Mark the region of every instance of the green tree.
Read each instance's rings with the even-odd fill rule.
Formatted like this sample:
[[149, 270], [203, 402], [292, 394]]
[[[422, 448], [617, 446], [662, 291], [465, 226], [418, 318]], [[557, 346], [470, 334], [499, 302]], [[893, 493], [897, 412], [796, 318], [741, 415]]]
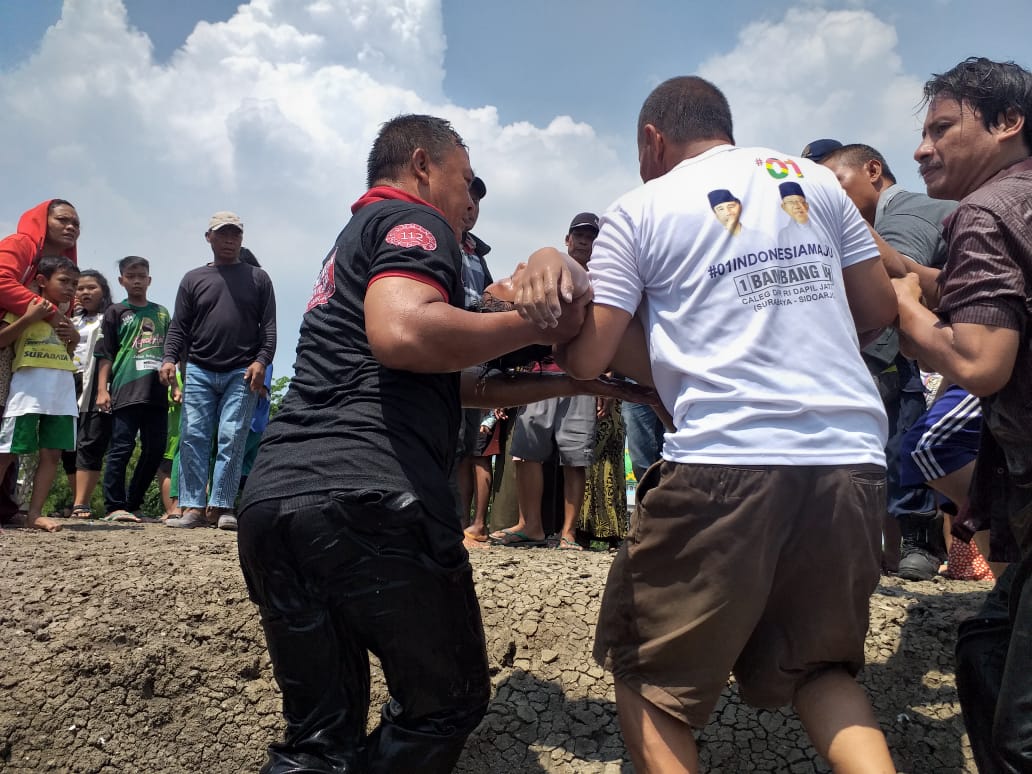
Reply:
[[273, 380], [271, 384], [270, 397], [270, 417], [275, 416], [279, 409], [290, 382], [290, 377], [282, 376]]

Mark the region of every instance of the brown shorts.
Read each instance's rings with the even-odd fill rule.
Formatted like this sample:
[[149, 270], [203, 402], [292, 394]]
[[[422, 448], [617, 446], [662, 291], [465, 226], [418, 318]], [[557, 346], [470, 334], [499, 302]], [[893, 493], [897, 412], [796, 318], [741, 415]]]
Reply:
[[652, 704], [695, 727], [705, 725], [732, 671], [737, 678], [743, 700], [754, 706], [771, 708], [790, 704], [799, 685], [826, 669], [841, 667], [855, 675], [863, 665], [870, 599], [880, 577], [881, 531], [886, 499], [884, 469], [876, 465], [830, 466], [740, 467], [680, 464], [662, 461], [650, 467], [638, 488], [638, 499], [629, 534], [610, 571], [601, 606], [594, 650], [595, 659]]

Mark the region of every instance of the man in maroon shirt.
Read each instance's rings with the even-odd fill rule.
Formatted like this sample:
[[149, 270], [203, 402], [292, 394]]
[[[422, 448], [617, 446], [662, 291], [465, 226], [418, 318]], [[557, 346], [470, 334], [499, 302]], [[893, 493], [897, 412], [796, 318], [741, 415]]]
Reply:
[[949, 257], [936, 283], [921, 282], [915, 273], [894, 281], [899, 301], [901, 344], [926, 366], [981, 398], [984, 417], [982, 442], [971, 491], [972, 513], [988, 518], [996, 535], [1009, 528], [1020, 549], [1020, 558], [1000, 578], [979, 615], [961, 624], [957, 649], [957, 687], [975, 758], [980, 772], [1032, 771], [1032, 669], [1032, 584], [1027, 582], [1032, 567], [1032, 285], [1032, 74], [1013, 63], [971, 58], [926, 82], [924, 93], [928, 108], [920, 144], [915, 154], [930, 197], [960, 200], [957, 210], [944, 222]]

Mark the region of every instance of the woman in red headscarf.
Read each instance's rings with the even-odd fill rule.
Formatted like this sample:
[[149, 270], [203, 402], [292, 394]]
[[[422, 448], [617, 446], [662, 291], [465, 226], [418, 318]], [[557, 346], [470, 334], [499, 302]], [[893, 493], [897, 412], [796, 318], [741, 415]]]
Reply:
[[[0, 240], [0, 318], [8, 311], [21, 317], [33, 300], [41, 298], [34, 292], [33, 285], [39, 260], [45, 256], [63, 255], [77, 262], [76, 246], [80, 231], [80, 221], [74, 206], [64, 199], [53, 199], [42, 202], [24, 213], [19, 219], [16, 232]], [[12, 521], [20, 509], [13, 495], [18, 465], [10, 465], [7, 476], [0, 483], [0, 523]], [[61, 340], [66, 342], [78, 339], [78, 333], [66, 314], [48, 301], [42, 303], [50, 309], [49, 321]], [[9, 347], [0, 352], [0, 417], [6, 403], [11, 377], [12, 352]]]

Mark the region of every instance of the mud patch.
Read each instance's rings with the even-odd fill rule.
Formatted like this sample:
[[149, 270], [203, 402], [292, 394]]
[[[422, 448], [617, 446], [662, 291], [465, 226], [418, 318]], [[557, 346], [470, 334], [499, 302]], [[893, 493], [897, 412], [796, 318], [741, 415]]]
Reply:
[[[264, 747], [282, 733], [278, 696], [254, 608], [248, 600], [237, 561], [235, 535], [211, 530], [173, 531], [158, 525], [114, 525], [66, 521], [62, 533], [49, 535], [9, 529], [0, 538], [0, 770], [12, 772], [255, 772], [264, 759]], [[510, 772], [582, 774], [630, 772], [617, 724], [611, 680], [589, 658], [594, 623], [610, 559], [606, 554], [496, 548], [472, 552], [495, 690], [487, 716], [469, 741], [456, 770], [469, 774]], [[952, 655], [957, 622], [975, 609], [990, 585], [943, 580], [914, 584], [886, 578], [872, 599], [865, 682], [901, 772], [974, 772], [956, 697]], [[703, 764], [709, 771], [826, 772], [790, 711], [756, 711], [743, 706], [731, 684], [699, 741]], [[386, 695], [381, 675], [374, 668], [372, 721]]]

